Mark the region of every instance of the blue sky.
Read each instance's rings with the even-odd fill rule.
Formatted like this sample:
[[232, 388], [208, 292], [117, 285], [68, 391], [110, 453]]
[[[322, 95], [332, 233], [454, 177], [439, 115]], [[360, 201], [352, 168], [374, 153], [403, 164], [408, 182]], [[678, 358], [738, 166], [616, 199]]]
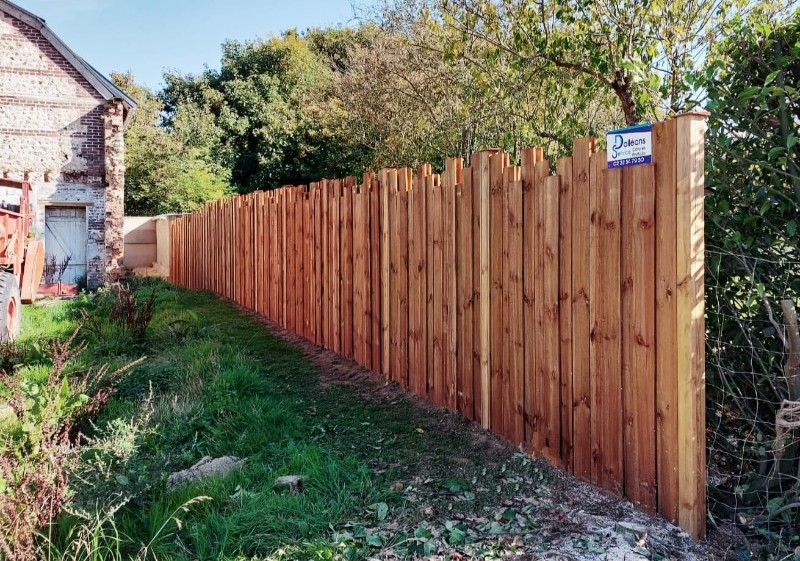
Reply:
[[50, 0], [12, 0], [22, 7], [45, 19], [49, 27], [76, 52], [103, 73], [133, 71], [138, 81], [152, 88], [160, 87], [163, 68], [176, 69], [186, 73], [201, 73], [206, 65], [216, 69], [219, 65], [221, 43], [227, 39], [243, 40], [268, 37], [286, 29], [341, 25], [352, 21], [355, 14], [349, 0]]

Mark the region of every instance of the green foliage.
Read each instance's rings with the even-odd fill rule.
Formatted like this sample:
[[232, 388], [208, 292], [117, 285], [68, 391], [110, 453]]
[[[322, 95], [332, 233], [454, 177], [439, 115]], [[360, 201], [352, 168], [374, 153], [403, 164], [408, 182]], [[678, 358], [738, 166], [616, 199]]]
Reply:
[[[28, 371], [23, 364], [11, 374], [0, 371], [0, 472], [0, 557], [6, 561], [27, 560], [35, 557], [38, 533], [51, 519], [57, 515], [68, 498], [66, 476], [70, 462], [69, 430], [72, 417], [90, 401], [80, 384], [72, 384], [66, 373], [66, 366], [79, 350], [69, 344], [61, 345], [55, 343], [51, 346], [50, 363], [41, 377], [39, 367]], [[3, 354], [12, 354], [7, 347]]]
[[613, 97], [627, 124], [632, 124], [648, 118], [653, 119], [692, 108], [694, 91], [688, 77], [704, 64], [703, 54], [708, 52], [721, 37], [731, 21], [736, 21], [743, 14], [770, 12], [777, 3], [746, 0], [623, 0], [550, 0], [534, 3], [511, 0], [469, 0], [457, 2], [440, 0], [430, 18], [434, 27], [452, 29], [458, 33], [457, 39], [448, 43], [444, 55], [450, 58], [467, 56], [479, 71], [486, 74], [486, 85], [492, 89], [502, 78], [497, 62], [507, 60], [513, 77], [527, 76], [543, 82], [548, 100], [557, 100], [564, 89], [582, 106], [593, 96]]
[[161, 100], [146, 88], [137, 84], [131, 74], [112, 74], [113, 81], [135, 99], [139, 105], [132, 115], [125, 131], [126, 153], [126, 179], [125, 210], [127, 215], [152, 215], [187, 212], [197, 209], [207, 202], [221, 198], [230, 193], [224, 170], [213, 163], [207, 152], [185, 142], [181, 135], [165, 129], [159, 125], [164, 108]]
[[775, 453], [775, 418], [783, 400], [800, 400], [800, 394], [786, 378], [783, 371], [784, 349], [780, 300], [800, 301], [800, 239], [797, 235], [797, 223], [800, 216], [799, 122], [800, 108], [800, 11], [787, 21], [742, 20], [712, 54], [710, 64], [698, 82], [707, 92], [711, 116], [708, 124], [706, 165], [708, 196], [706, 200], [707, 272], [707, 341], [710, 431], [726, 436], [711, 441], [710, 470], [720, 474], [722, 483], [711, 489], [713, 513], [721, 517], [736, 512], [752, 532], [784, 532], [777, 544], [787, 549], [800, 538], [792, 529], [800, 528], [800, 508], [785, 510], [773, 517], [778, 505], [797, 503], [800, 466], [800, 440], [789, 445], [778, 460]]
[[[156, 288], [155, 310], [146, 336], [149, 358], [113, 385], [118, 391], [91, 426], [72, 464], [68, 511], [46, 529], [39, 555], [45, 559], [285, 559], [334, 558], [363, 559], [390, 548], [402, 556], [460, 551], [476, 557], [509, 549], [512, 535], [531, 539], [538, 523], [532, 504], [515, 506], [513, 521], [502, 503], [533, 495], [550, 509], [557, 508], [542, 491], [548, 475], [540, 465], [524, 455], [473, 446], [468, 425], [439, 410], [422, 412], [406, 398], [363, 395], [352, 385], [320, 384], [314, 366], [299, 352], [268, 333], [259, 322], [204, 293], [193, 293], [147, 279], [133, 286], [142, 296]], [[111, 294], [82, 295], [77, 302], [46, 307], [48, 322], [39, 308], [25, 318], [41, 327], [35, 332], [62, 332], [90, 310], [110, 324]], [[205, 456], [235, 455], [246, 460], [241, 470], [168, 490], [166, 474], [189, 467]], [[131, 360], [129, 356], [108, 355], [109, 348], [88, 334], [82, 363], [73, 367]], [[289, 473], [306, 476], [302, 493], [294, 494], [273, 486], [276, 478]]]
[[[240, 192], [277, 187], [286, 184], [303, 184], [325, 177], [345, 176], [358, 166], [359, 155], [329, 121], [335, 110], [331, 105], [330, 90], [333, 73], [347, 66], [350, 45], [362, 40], [359, 33], [349, 30], [313, 30], [308, 39], [293, 31], [265, 40], [246, 42], [229, 41], [224, 44], [220, 70], [208, 70], [200, 76], [184, 76], [172, 73], [165, 75], [167, 85], [162, 94], [166, 110], [166, 125], [177, 135], [184, 136], [195, 127], [201, 131], [198, 139], [186, 138], [190, 146], [206, 146], [215, 160], [223, 163]], [[200, 126], [187, 126], [187, 122]]]

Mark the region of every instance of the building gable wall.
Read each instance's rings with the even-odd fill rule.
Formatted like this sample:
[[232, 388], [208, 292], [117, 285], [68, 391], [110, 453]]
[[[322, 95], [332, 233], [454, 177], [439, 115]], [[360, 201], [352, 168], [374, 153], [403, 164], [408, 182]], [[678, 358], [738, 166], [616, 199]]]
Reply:
[[[103, 97], [38, 30], [0, 10], [0, 174], [10, 179], [26, 179], [33, 185], [37, 235], [43, 238], [45, 229], [45, 205], [73, 205], [86, 207], [88, 240], [87, 255], [87, 284], [93, 288], [105, 281], [119, 259], [108, 242], [117, 236], [106, 230], [117, 221], [111, 215], [122, 214], [122, 209], [109, 208], [107, 203], [110, 187], [121, 192], [124, 187], [118, 177], [124, 170], [120, 158], [110, 158], [114, 169], [107, 169], [107, 144], [115, 145], [114, 150], [119, 150], [119, 140], [113, 137], [107, 142], [110, 120], [119, 121], [118, 104]], [[122, 194], [115, 194], [114, 201], [122, 200]], [[121, 127], [115, 127], [116, 132], [122, 136]]]

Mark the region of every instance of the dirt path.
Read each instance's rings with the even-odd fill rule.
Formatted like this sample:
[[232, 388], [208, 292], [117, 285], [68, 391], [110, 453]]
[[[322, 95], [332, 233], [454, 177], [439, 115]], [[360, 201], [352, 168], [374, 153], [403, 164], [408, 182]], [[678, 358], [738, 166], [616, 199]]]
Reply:
[[[523, 456], [507, 441], [456, 415], [451, 414], [383, 379], [352, 361], [341, 357], [271, 323], [264, 322], [273, 334], [304, 353], [319, 369], [320, 383], [325, 386], [346, 385], [373, 402], [392, 404], [408, 399], [429, 423], [426, 430], [435, 432], [438, 439], [448, 439], [450, 435], [466, 433], [471, 450], [462, 457], [449, 458], [446, 470], [437, 465], [438, 459], [432, 457], [416, 462], [405, 480], [393, 484], [406, 495], [407, 513], [397, 518], [376, 516], [374, 527], [368, 528], [367, 537], [382, 545], [373, 559], [392, 559], [413, 554], [435, 559], [500, 558], [563, 561], [591, 560], [630, 561], [647, 559], [690, 560], [736, 560], [734, 548], [741, 538], [737, 532], [714, 530], [706, 541], [698, 542], [666, 520], [636, 511], [628, 501], [613, 497], [560, 470]], [[448, 473], [456, 472], [473, 482], [463, 481], [467, 491], [455, 483], [453, 489], [444, 489], [437, 482]], [[502, 472], [491, 481], [499, 481], [496, 490], [488, 483], [487, 467]], [[376, 472], [382, 472], [380, 459], [375, 459]]]

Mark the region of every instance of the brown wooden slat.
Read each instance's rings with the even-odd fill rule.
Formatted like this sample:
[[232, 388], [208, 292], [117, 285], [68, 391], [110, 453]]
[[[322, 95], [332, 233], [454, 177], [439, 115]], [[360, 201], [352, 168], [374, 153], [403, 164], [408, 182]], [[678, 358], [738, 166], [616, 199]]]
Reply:
[[535, 373], [539, 406], [536, 410], [538, 419], [537, 425], [539, 438], [535, 440], [538, 451], [553, 463], [560, 464], [560, 390], [558, 296], [559, 261], [558, 256], [559, 178], [549, 176], [549, 164], [543, 161], [536, 164], [534, 189], [536, 218], [536, 264], [534, 284], [536, 291], [534, 306], [537, 330], [535, 338], [537, 351]]
[[429, 324], [433, 329], [433, 341], [432, 400], [441, 406], [446, 406], [446, 392], [444, 375], [445, 329], [443, 314], [444, 289], [443, 242], [443, 189], [440, 176], [433, 175], [434, 185], [431, 193], [433, 206], [429, 215], [432, 219], [432, 269], [429, 269], [429, 286], [433, 275], [431, 318]]
[[380, 223], [381, 217], [379, 186], [378, 182], [373, 178], [369, 201], [370, 207], [370, 279], [369, 290], [371, 294], [371, 316], [372, 326], [371, 349], [372, 353], [371, 364], [372, 371], [381, 372], [382, 351], [381, 347], [383, 339], [382, 334], [382, 322], [381, 318], [382, 304], [381, 296], [382, 292], [381, 279], [382, 272], [381, 267]]
[[655, 231], [655, 198], [653, 165], [629, 167], [623, 170], [621, 226], [622, 230], [621, 285], [622, 289], [622, 358], [624, 469], [624, 493], [631, 501], [651, 513], [656, 512], [656, 454], [655, 387]]
[[427, 246], [427, 191], [425, 181], [425, 167], [421, 166], [414, 180], [412, 190], [409, 194], [409, 287], [409, 386], [414, 393], [423, 397], [427, 397]]
[[[389, 375], [391, 350], [390, 333], [390, 304], [391, 298], [389, 289], [390, 285], [390, 272], [391, 262], [389, 234], [390, 230], [390, 218], [389, 205], [390, 197], [396, 190], [396, 170], [382, 169], [379, 191], [380, 223], [379, 227], [380, 237], [380, 265], [379, 278], [381, 282], [380, 304], [381, 312], [380, 330], [381, 344], [380, 372], [388, 379]], [[394, 185], [390, 186], [390, 174], [393, 174]]]
[[590, 159], [595, 147], [594, 138], [587, 137], [575, 139], [573, 152], [572, 251], [572, 344], [573, 402], [572, 412], [573, 424], [573, 473], [587, 480], [591, 480], [592, 466], [591, 456], [592, 446], [592, 422], [591, 411], [592, 397], [590, 352], [591, 330], [590, 305], [590, 289], [592, 282], [590, 264], [591, 246], [590, 242], [591, 224], [590, 191]]
[[559, 216], [559, 319], [561, 398], [561, 447], [560, 451], [562, 466], [569, 471], [573, 471], [573, 391], [572, 346], [572, 192], [573, 163], [571, 158], [558, 159], [556, 166], [557, 174], [560, 180]]
[[338, 354], [342, 353], [342, 299], [341, 295], [342, 269], [341, 258], [342, 254], [341, 243], [341, 228], [342, 180], [335, 180], [333, 184], [331, 222], [331, 257], [332, 267], [331, 282], [332, 302], [331, 306], [332, 336], [332, 350]]
[[324, 256], [322, 243], [323, 235], [323, 222], [321, 219], [323, 200], [323, 192], [317, 183], [314, 192], [315, 222], [314, 225], [314, 254], [315, 258], [314, 269], [315, 290], [313, 303], [314, 309], [313, 321], [315, 322], [315, 344], [323, 346], [323, 295], [324, 291], [323, 262]]
[[424, 191], [426, 200], [426, 283], [426, 292], [427, 296], [425, 313], [426, 333], [426, 356], [427, 360], [426, 371], [426, 382], [427, 386], [426, 393], [429, 399], [435, 403], [439, 403], [435, 377], [435, 362], [436, 356], [434, 349], [436, 335], [434, 321], [434, 295], [436, 283], [434, 251], [435, 237], [435, 215], [436, 209], [434, 201], [434, 176], [427, 170], [423, 177], [425, 187]]
[[621, 354], [620, 311], [620, 210], [621, 170], [606, 170], [606, 152], [599, 152], [592, 157], [592, 169], [590, 177], [591, 213], [592, 217], [590, 266], [592, 279], [590, 302], [591, 326], [592, 412], [592, 482], [619, 494], [623, 491]]
[[655, 215], [656, 219], [655, 248], [656, 296], [655, 308], [656, 350], [656, 393], [658, 509], [660, 514], [673, 523], [678, 522], [678, 423], [677, 419], [678, 403], [677, 340], [675, 336], [677, 324], [676, 292], [677, 288], [676, 223], [676, 119], [662, 123], [654, 123], [653, 128], [653, 157], [655, 169]]
[[361, 365], [367, 366], [370, 356], [367, 346], [367, 334], [365, 329], [368, 323], [367, 308], [367, 297], [365, 293], [366, 280], [368, 273], [366, 234], [368, 230], [366, 203], [368, 199], [368, 193], [362, 193], [363, 185], [355, 191], [353, 197], [353, 304], [354, 359]]
[[503, 381], [505, 372], [504, 363], [505, 321], [503, 314], [503, 253], [502, 246], [504, 223], [504, 206], [503, 173], [508, 163], [508, 154], [499, 152], [491, 156], [489, 169], [490, 209], [489, 227], [490, 233], [490, 272], [491, 284], [489, 293], [490, 297], [490, 346], [491, 430], [499, 434], [505, 434], [503, 422]]
[[504, 315], [508, 333], [506, 366], [508, 383], [507, 402], [504, 408], [504, 424], [508, 438], [515, 444], [524, 444], [524, 419], [525, 339], [523, 309], [523, 190], [519, 168], [506, 168], [511, 170], [509, 180], [506, 184], [506, 238], [504, 244], [507, 254], [504, 260], [506, 269], [505, 306]]
[[457, 411], [470, 419], [474, 419], [473, 368], [473, 271], [474, 265], [473, 254], [472, 201], [472, 168], [468, 167], [462, 170], [462, 182], [457, 188], [455, 202], [456, 274], [457, 279], [456, 292], [456, 306], [457, 316], [456, 326], [457, 336], [456, 379]]
[[409, 242], [408, 219], [408, 199], [412, 178], [412, 169], [403, 167], [399, 170], [398, 183], [398, 189], [393, 230], [396, 231], [396, 243], [393, 249], [397, 271], [397, 280], [396, 291], [392, 293], [392, 300], [397, 302], [397, 310], [392, 317], [397, 326], [397, 353], [395, 367], [396, 371], [395, 378], [402, 387], [408, 387], [409, 383], [409, 312], [410, 300], [408, 287], [409, 283]]
[[456, 186], [461, 180], [463, 161], [459, 158], [448, 158], [446, 161], [445, 174], [443, 178], [442, 207], [442, 319], [443, 326], [442, 333], [442, 363], [444, 394], [444, 405], [451, 411], [457, 411], [456, 379], [456, 288], [455, 247], [455, 198]]
[[341, 257], [342, 279], [342, 354], [349, 358], [353, 358], [353, 224], [353, 190], [355, 182], [354, 178], [349, 177], [345, 181], [341, 213], [342, 218]]

